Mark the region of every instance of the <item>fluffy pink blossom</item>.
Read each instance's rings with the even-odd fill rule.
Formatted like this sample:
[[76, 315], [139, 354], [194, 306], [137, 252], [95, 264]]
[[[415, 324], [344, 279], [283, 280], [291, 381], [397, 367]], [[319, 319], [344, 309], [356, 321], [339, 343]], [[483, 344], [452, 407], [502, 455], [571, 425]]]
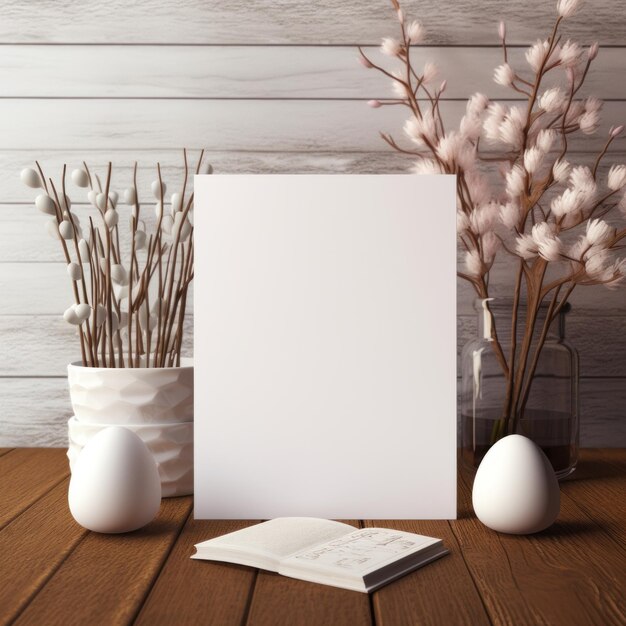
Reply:
[[556, 132], [552, 129], [541, 129], [536, 138], [535, 143], [536, 147], [544, 153], [548, 153], [551, 149], [554, 142], [556, 138]]
[[562, 65], [569, 67], [577, 65], [580, 62], [582, 54], [582, 50], [579, 44], [568, 39], [561, 47], [559, 54], [559, 59]]
[[558, 182], [561, 183], [567, 180], [569, 176], [570, 172], [570, 164], [567, 160], [563, 159], [559, 159], [554, 163], [552, 171], [554, 179]]
[[584, 102], [584, 108], [586, 112], [600, 112], [604, 104], [602, 100], [596, 97], [590, 96]]
[[502, 224], [508, 229], [512, 229], [517, 226], [520, 220], [520, 209], [519, 204], [513, 201], [511, 201], [500, 207], [500, 219]]
[[477, 92], [472, 95], [468, 100], [466, 106], [466, 111], [467, 115], [473, 116], [477, 116], [483, 113], [489, 104], [489, 99], [486, 95]]
[[383, 38], [380, 48], [382, 53], [388, 56], [398, 56], [402, 50], [402, 47], [400, 43], [397, 39], [391, 37]]
[[420, 158], [414, 165], [412, 169], [413, 173], [420, 175], [442, 174], [446, 173], [439, 163], [433, 159], [425, 158]]
[[414, 44], [419, 42], [423, 39], [424, 31], [422, 25], [417, 21], [413, 21], [406, 26], [406, 35], [409, 42]]
[[500, 137], [500, 126], [506, 115], [506, 110], [502, 104], [498, 103], [492, 103], [488, 106], [485, 119], [483, 123], [483, 128], [487, 138], [493, 141], [498, 141]]
[[545, 91], [539, 98], [539, 107], [549, 113], [561, 112], [566, 104], [566, 97], [562, 90], [558, 87], [554, 87]]
[[514, 83], [515, 76], [514, 72], [508, 63], [504, 63], [494, 69], [494, 81], [498, 84], [505, 86], [510, 86]]
[[533, 45], [528, 48], [525, 54], [527, 62], [534, 71], [538, 72], [549, 50], [549, 42], [547, 41], [537, 40]]
[[572, 16], [576, 13], [578, 9], [580, 4], [580, 0], [557, 0], [557, 12], [559, 16], [566, 19]]
[[511, 106], [501, 123], [499, 129], [499, 139], [503, 142], [515, 148], [521, 146], [523, 139], [523, 130], [526, 122], [524, 113], [521, 107], [515, 106]]
[[612, 227], [604, 221], [600, 219], [593, 219], [588, 222], [585, 235], [587, 242], [591, 245], [603, 245], [615, 236], [615, 228]]
[[501, 246], [501, 242], [497, 235], [492, 231], [486, 233], [481, 239], [481, 242], [484, 259], [488, 265], [492, 264], [497, 252]]
[[406, 121], [404, 126], [404, 130], [408, 137], [414, 141], [418, 145], [424, 145], [426, 141], [430, 143], [433, 143], [436, 137], [437, 130], [435, 120], [432, 111], [429, 110], [424, 112], [421, 118], [413, 117]]
[[499, 216], [499, 205], [495, 202], [491, 201], [481, 205], [472, 211], [469, 217], [471, 230], [478, 235], [482, 235], [492, 231], [498, 222]]
[[515, 165], [506, 175], [506, 192], [511, 199], [515, 199], [526, 190], [526, 174], [523, 168], [519, 165]]
[[470, 222], [468, 217], [466, 213], [461, 210], [457, 210], [456, 218], [457, 232], [460, 234], [470, 229]]
[[528, 260], [535, 257], [538, 252], [538, 247], [532, 236], [529, 234], [523, 234], [517, 237], [515, 246], [517, 254], [524, 259]]
[[608, 186], [611, 190], [616, 191], [620, 189], [626, 185], [626, 165], [613, 165], [610, 169], [608, 176]]
[[537, 147], [532, 147], [525, 150], [523, 158], [524, 166], [525, 170], [530, 174], [534, 173], [538, 170], [542, 163], [544, 156], [544, 152]]
[[599, 115], [597, 111], [589, 111], [580, 116], [578, 123], [581, 131], [585, 134], [593, 134], [597, 129], [599, 125]]
[[474, 276], [478, 277], [483, 275], [485, 269], [480, 254], [476, 250], [466, 252], [465, 257], [465, 267], [467, 272], [470, 276]]
[[423, 69], [422, 76], [422, 82], [427, 85], [431, 83], [435, 80], [438, 75], [439, 71], [438, 67], [435, 63], [431, 62], [426, 62]]

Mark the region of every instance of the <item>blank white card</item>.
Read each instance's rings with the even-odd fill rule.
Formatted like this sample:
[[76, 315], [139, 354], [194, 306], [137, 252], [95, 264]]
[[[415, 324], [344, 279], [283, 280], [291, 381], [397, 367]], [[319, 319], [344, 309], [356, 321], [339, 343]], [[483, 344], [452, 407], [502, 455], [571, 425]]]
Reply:
[[195, 177], [195, 490], [195, 517], [219, 519], [266, 519], [284, 515], [352, 519], [456, 518], [456, 291], [455, 178], [451, 176], [212, 175]]

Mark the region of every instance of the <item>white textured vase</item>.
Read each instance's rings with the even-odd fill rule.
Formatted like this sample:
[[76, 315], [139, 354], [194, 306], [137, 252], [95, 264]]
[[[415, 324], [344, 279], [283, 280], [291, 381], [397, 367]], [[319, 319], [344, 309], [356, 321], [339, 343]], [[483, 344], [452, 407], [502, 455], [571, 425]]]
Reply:
[[[138, 435], [152, 454], [156, 462], [161, 482], [162, 497], [168, 497], [188, 495], [193, 494], [193, 422], [174, 424], [147, 424], [133, 425], [125, 424], [124, 427]], [[73, 470], [81, 450], [92, 437], [110, 426], [110, 424], [83, 423], [73, 417], [68, 421], [69, 447], [67, 454], [70, 464], [70, 469]]]
[[72, 468], [82, 448], [92, 436], [109, 426], [124, 426], [138, 435], [153, 455], [158, 467], [164, 497], [188, 495], [193, 494], [193, 428], [194, 372], [192, 359], [181, 359], [181, 367], [149, 368], [102, 368], [86, 367], [79, 363], [68, 364], [68, 380], [74, 416], [68, 421], [69, 439], [68, 457]]
[[68, 364], [68, 378], [71, 401], [75, 416], [79, 422], [112, 425], [143, 424], [147, 423], [162, 424], [193, 421], [193, 361], [189, 359], [181, 359], [181, 367], [149, 368], [111, 368], [85, 367], [78, 363]]

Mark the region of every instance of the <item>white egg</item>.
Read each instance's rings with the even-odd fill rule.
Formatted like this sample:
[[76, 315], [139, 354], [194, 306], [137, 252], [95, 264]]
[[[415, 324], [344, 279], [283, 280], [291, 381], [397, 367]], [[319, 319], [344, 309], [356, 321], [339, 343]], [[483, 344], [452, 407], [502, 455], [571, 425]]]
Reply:
[[124, 192], [124, 196], [126, 204], [131, 205], [137, 204], [136, 203], [137, 199], [136, 192], [135, 188], [127, 188]]
[[81, 257], [82, 262], [90, 263], [90, 250], [88, 242], [84, 239], [79, 239], [78, 246]]
[[529, 534], [538, 532], [547, 528], [556, 520], [560, 507], [560, 493], [557, 478], [550, 462], [540, 448], [529, 439], [520, 435], [508, 435], [492, 446], [483, 459], [477, 471], [473, 487], [472, 500], [475, 513], [479, 520], [488, 527], [499, 532], [514, 534]]
[[72, 262], [67, 265], [67, 272], [72, 280], [77, 281], [81, 278], [81, 268], [76, 262]]
[[119, 215], [115, 209], [108, 209], [105, 214], [104, 218], [106, 225], [110, 228], [116, 226], [119, 220]]
[[171, 212], [173, 216], [178, 212], [182, 211], [182, 194], [176, 192], [171, 195]]
[[26, 168], [21, 171], [20, 176], [22, 183], [32, 188], [38, 188], [42, 187], [41, 179], [38, 173], [34, 169], [30, 168]]
[[135, 247], [138, 251], [139, 250], [143, 249], [145, 247], [146, 241], [147, 236], [145, 232], [141, 230], [137, 230], [135, 234]]
[[88, 319], [91, 313], [91, 306], [85, 303], [75, 304], [73, 307], [80, 324], [81, 323]]
[[84, 188], [88, 187], [89, 183], [88, 175], [84, 169], [74, 169], [71, 174], [71, 178], [75, 185], [79, 187]]
[[35, 205], [37, 209], [46, 214], [51, 215], [56, 215], [56, 211], [55, 204], [48, 194], [41, 194], [36, 197], [35, 201]]
[[121, 285], [125, 285], [127, 283], [128, 275], [124, 267], [120, 264], [116, 264], [111, 266], [111, 277], [114, 282]]
[[63, 317], [65, 321], [73, 325], [79, 325], [81, 322], [78, 317], [73, 307], [70, 307], [64, 311]]
[[68, 240], [72, 239], [74, 234], [74, 230], [72, 224], [67, 220], [63, 220], [59, 225], [59, 233], [63, 239]]
[[167, 186], [163, 181], [162, 185], [158, 180], [154, 180], [151, 185], [151, 189], [154, 196], [158, 201], [164, 196]]
[[110, 191], [109, 194], [109, 199], [113, 206], [115, 207], [118, 203], [119, 195], [118, 193], [114, 191]]
[[173, 218], [169, 215], [165, 215], [162, 219], [161, 226], [162, 231], [166, 234], [171, 235], [174, 222]]
[[95, 203], [97, 207], [101, 210], [104, 210], [106, 206], [106, 197], [104, 193], [98, 193], [95, 198]]
[[92, 205], [97, 206], [97, 199], [98, 193], [94, 190], [90, 190], [87, 195], [89, 201]]
[[70, 482], [68, 498], [71, 514], [80, 525], [92, 531], [103, 533], [120, 533], [133, 531], [146, 525], [154, 519], [159, 510], [161, 498], [161, 484], [155, 460], [143, 441], [133, 432], [120, 426], [111, 426], [95, 434], [86, 444], [80, 453], [74, 465]]

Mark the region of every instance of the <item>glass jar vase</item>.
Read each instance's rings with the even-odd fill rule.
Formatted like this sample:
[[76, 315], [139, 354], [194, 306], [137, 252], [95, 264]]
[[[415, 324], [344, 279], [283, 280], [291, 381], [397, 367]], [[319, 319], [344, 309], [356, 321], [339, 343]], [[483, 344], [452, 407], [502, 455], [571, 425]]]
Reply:
[[475, 302], [478, 319], [478, 336], [464, 346], [461, 357], [462, 379], [461, 387], [462, 459], [465, 467], [476, 469], [489, 448], [503, 436], [515, 433], [528, 437], [541, 447], [553, 466], [558, 478], [562, 479], [573, 472], [576, 466], [579, 446], [578, 353], [565, 339], [565, 317], [570, 308], [568, 304], [551, 317], [552, 321], [545, 327], [549, 307], [541, 305], [535, 320], [529, 318], [525, 303], [518, 305], [514, 368], [510, 367], [513, 332], [513, 300], [483, 299]]

